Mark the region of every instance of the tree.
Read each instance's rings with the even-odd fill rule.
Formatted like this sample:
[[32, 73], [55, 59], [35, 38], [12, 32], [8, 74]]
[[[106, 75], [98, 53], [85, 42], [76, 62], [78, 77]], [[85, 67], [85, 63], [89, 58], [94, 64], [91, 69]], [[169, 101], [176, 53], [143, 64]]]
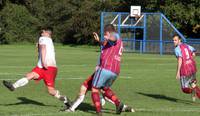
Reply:
[[0, 32], [1, 38], [1, 43], [8, 43], [19, 42], [23, 42], [27, 41], [28, 42], [34, 42], [35, 40], [36, 30], [38, 23], [37, 19], [32, 16], [31, 15], [24, 6], [13, 4], [9, 2], [8, 2], [4, 8], [2, 9], [0, 14], [1, 18], [0, 26], [1, 28], [1, 34]]
[[[70, 36], [70, 33], [66, 34], [66, 36], [67, 38], [65, 38], [64, 39], [65, 42], [70, 42], [82, 44], [94, 43], [94, 42], [91, 36], [92, 32], [96, 31], [100, 31], [98, 29], [100, 26], [99, 22], [100, 22], [99, 14], [100, 16], [100, 14], [98, 10], [98, 5], [100, 4], [97, 4], [91, 0], [85, 0], [76, 5], [76, 9], [72, 14], [72, 16], [70, 20], [69, 21], [71, 24], [71, 28], [67, 31], [73, 32], [73, 34], [74, 35]], [[69, 37], [71, 37], [72, 38], [68, 38]]]
[[120, 0], [120, 4], [118, 8], [118, 10], [122, 11], [126, 11], [128, 12], [130, 8], [126, 6], [137, 5], [143, 6], [142, 7], [142, 12], [160, 12], [167, 16], [167, 17], [186, 37], [189, 37], [200, 38], [200, 33], [199, 35], [200, 27], [200, 22], [199, 24], [200, 18], [200, 1], [198, 0], [188, 0], [186, 1], [180, 0], [140, 0]]
[[175, 25], [178, 29], [180, 29], [183, 34], [187, 37], [189, 37], [200, 38], [200, 33], [199, 35], [200, 27], [198, 26], [200, 23], [200, 7], [199, 9], [200, 1], [198, 0], [189, 0], [185, 1], [177, 0], [175, 1], [169, 0], [165, 3], [165, 7], [163, 9], [164, 12], [167, 16]]
[[100, 28], [100, 14], [102, 11], [109, 12], [129, 12], [131, 5], [138, 5], [142, 6], [142, 12], [160, 12], [167, 16], [168, 19], [187, 37], [195, 37], [200, 38], [200, 22], [199, 24], [200, 16], [200, 0], [189, 0], [185, 1], [179, 0], [1, 0], [0, 3], [0, 43], [8, 43], [24, 41], [33, 42], [36, 35], [40, 29], [40, 27], [49, 26], [53, 26], [54, 30], [53, 38], [55, 42], [61, 42], [65, 44], [94, 44], [91, 33], [95, 31], [99, 32]]

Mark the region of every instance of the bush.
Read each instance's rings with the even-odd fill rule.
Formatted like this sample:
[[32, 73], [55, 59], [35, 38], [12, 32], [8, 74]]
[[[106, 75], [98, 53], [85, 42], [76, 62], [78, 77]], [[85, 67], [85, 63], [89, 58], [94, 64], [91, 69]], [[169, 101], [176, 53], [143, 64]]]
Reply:
[[1, 18], [0, 26], [1, 30], [0, 33], [1, 37], [0, 42], [2, 43], [6, 43], [11, 44], [9, 43], [23, 42], [25, 41], [30, 42], [34, 42], [36, 41], [35, 36], [36, 38], [36, 32], [38, 24], [38, 20], [31, 15], [28, 10], [24, 6], [10, 3], [8, 2], [5, 7], [1, 10], [0, 14]]

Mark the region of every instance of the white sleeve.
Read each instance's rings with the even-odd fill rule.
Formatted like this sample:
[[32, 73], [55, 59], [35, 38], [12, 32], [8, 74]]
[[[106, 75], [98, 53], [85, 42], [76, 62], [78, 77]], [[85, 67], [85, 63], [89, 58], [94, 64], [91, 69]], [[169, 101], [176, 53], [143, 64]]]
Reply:
[[42, 45], [46, 45], [46, 43], [47, 43], [45, 38], [44, 37], [40, 37], [39, 40], [39, 44]]

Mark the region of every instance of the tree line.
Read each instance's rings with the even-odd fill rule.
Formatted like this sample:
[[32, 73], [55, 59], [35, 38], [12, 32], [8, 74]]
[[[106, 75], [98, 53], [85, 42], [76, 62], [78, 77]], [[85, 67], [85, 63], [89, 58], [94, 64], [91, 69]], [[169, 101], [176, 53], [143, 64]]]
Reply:
[[40, 28], [46, 26], [52, 26], [54, 30], [54, 34], [53, 37], [55, 42], [66, 44], [95, 44], [94, 40], [93, 40], [91, 35], [93, 31], [100, 32], [100, 14], [102, 11], [119, 12], [129, 12], [131, 5], [140, 5], [142, 8], [142, 12], [160, 12], [167, 16], [168, 19], [187, 37], [200, 38], [200, 0], [189, 0], [185, 1], [181, 0], [0, 0], [0, 44], [9, 44], [21, 42], [27, 42], [34, 43], [38, 39]]

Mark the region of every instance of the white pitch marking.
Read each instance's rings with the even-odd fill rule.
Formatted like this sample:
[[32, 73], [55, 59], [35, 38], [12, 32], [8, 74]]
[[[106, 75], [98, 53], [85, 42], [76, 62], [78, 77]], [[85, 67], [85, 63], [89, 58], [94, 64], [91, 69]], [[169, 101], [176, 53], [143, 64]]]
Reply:
[[[56, 78], [56, 80], [80, 80], [87, 79], [87, 77], [68, 77], [64, 78]], [[19, 78], [1, 78], [0, 80], [17, 80], [21, 78]], [[119, 79], [129, 79], [133, 77], [126, 76], [128, 77], [124, 76], [120, 76]]]
[[141, 108], [136, 109], [138, 108], [135, 109], [137, 113], [137, 111], [141, 111], [154, 112], [200, 112], [200, 108], [190, 108], [186, 109], [172, 108], [158, 109], [159, 108], [155, 109], [151, 109]]
[[[0, 68], [22, 68], [33, 67], [35, 66], [25, 66], [19, 65], [21, 66], [11, 65], [7, 66], [5, 65], [1, 65]], [[71, 66], [69, 67], [74, 66], [92, 66], [94, 65], [82, 64], [61, 64], [63, 65], [58, 65], [58, 67], [61, 66]], [[94, 66], [95, 68], [95, 65]]]

